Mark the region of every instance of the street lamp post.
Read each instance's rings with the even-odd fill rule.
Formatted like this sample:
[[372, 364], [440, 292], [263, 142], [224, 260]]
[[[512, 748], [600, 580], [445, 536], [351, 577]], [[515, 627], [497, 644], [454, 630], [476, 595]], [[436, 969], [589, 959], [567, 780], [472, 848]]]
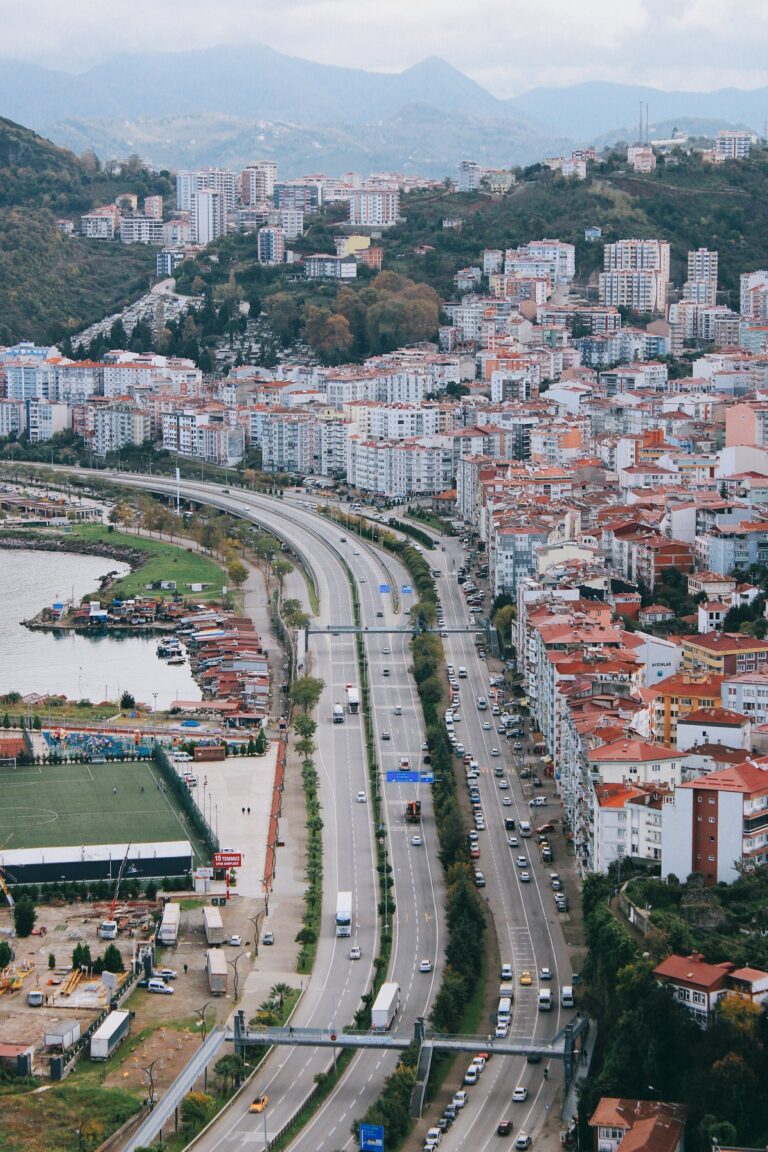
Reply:
[[255, 958], [258, 958], [259, 952], [259, 940], [261, 925], [265, 916], [266, 916], [268, 907], [265, 900], [265, 908], [263, 909], [253, 917], [248, 918], [254, 927], [254, 944]]
[[143, 1068], [144, 1073], [147, 1078], [149, 1087], [149, 1107], [150, 1113], [154, 1108], [154, 1102], [155, 1090], [153, 1074], [153, 1070], [158, 1058], [156, 1058], [147, 1066]]
[[233, 1000], [236, 1002], [238, 998], [239, 978], [238, 969], [238, 962], [244, 957], [250, 957], [250, 952], [241, 952], [232, 960], [227, 960], [228, 965], [233, 968]]
[[200, 1017], [201, 1027], [201, 1044], [205, 1042], [207, 1031], [207, 1026], [206, 1013], [207, 1009], [213, 1001], [211, 1000], [205, 1002], [202, 1007], [198, 1009], [194, 1009], [195, 1013]]

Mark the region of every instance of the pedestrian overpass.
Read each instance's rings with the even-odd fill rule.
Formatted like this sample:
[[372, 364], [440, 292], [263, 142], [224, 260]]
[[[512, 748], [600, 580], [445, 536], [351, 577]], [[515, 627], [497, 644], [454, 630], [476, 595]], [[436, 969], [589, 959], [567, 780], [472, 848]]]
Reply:
[[562, 1096], [565, 1101], [574, 1076], [575, 1063], [580, 1047], [576, 1042], [589, 1028], [589, 1020], [579, 1014], [547, 1042], [522, 1042], [485, 1035], [476, 1036], [443, 1034], [426, 1028], [423, 1016], [417, 1019], [412, 1033], [399, 1033], [286, 1027], [253, 1029], [246, 1026], [244, 1011], [240, 1010], [235, 1015], [233, 1029], [226, 1032], [225, 1039], [234, 1042], [234, 1053], [244, 1058], [249, 1048], [278, 1046], [370, 1050], [376, 1049], [402, 1052], [412, 1047], [418, 1048], [417, 1079], [412, 1092], [410, 1111], [413, 1118], [420, 1118], [422, 1111], [434, 1052], [487, 1052], [495, 1056], [522, 1056], [535, 1059], [562, 1060], [565, 1084]]

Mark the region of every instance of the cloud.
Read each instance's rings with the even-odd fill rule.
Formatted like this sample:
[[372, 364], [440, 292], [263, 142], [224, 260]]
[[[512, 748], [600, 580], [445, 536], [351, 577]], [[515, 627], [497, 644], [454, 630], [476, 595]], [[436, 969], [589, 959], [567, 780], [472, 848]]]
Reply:
[[106, 5], [102, 0], [81, 0], [69, 5], [57, 0], [2, 0], [3, 39], [0, 54], [75, 72], [122, 52], [179, 51], [228, 44], [264, 43], [282, 52], [328, 64], [384, 71], [400, 71], [428, 56], [439, 55], [502, 97], [542, 84], [559, 85], [581, 80], [607, 79], [699, 89], [729, 83], [753, 86], [768, 82], [763, 46], [768, 16], [766, 0], [743, 0], [737, 8], [731, 0], [618, 0], [485, 0], [385, 0], [213, 0], [133, 0], [129, 6]]

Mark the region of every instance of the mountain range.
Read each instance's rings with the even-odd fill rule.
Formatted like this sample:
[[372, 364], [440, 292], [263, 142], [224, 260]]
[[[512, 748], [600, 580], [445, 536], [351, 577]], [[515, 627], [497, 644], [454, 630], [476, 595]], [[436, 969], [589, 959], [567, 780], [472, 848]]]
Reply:
[[327, 171], [393, 169], [441, 177], [453, 173], [459, 160], [470, 156], [487, 165], [527, 164], [574, 145], [636, 138], [640, 101], [646, 102], [654, 124], [693, 125], [704, 135], [724, 126], [745, 126], [761, 131], [768, 102], [768, 89], [701, 92], [664, 91], [635, 85], [589, 83], [560, 88], [538, 88], [509, 99], [499, 99], [443, 60], [433, 56], [397, 75], [313, 63], [258, 44], [191, 51], [117, 55], [77, 74], [7, 59], [0, 68], [0, 115], [25, 124], [62, 145], [81, 151], [91, 146], [104, 160], [136, 151], [155, 166], [180, 167], [191, 164], [243, 164], [259, 158], [275, 158], [286, 177], [320, 169]]

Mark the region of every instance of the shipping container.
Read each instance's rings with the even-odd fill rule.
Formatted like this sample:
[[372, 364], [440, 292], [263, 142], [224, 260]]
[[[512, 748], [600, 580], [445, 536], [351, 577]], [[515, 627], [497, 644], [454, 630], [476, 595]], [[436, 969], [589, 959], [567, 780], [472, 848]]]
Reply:
[[174, 945], [177, 943], [181, 909], [179, 903], [169, 903], [164, 906], [162, 921], [157, 936], [158, 943], [168, 945]]
[[214, 946], [223, 944], [224, 940], [224, 932], [222, 918], [219, 909], [209, 906], [203, 908], [204, 927], [206, 938], [208, 944]]
[[384, 983], [381, 988], [371, 1010], [371, 1026], [373, 1031], [386, 1031], [391, 1027], [400, 1005], [400, 986], [396, 983]]

